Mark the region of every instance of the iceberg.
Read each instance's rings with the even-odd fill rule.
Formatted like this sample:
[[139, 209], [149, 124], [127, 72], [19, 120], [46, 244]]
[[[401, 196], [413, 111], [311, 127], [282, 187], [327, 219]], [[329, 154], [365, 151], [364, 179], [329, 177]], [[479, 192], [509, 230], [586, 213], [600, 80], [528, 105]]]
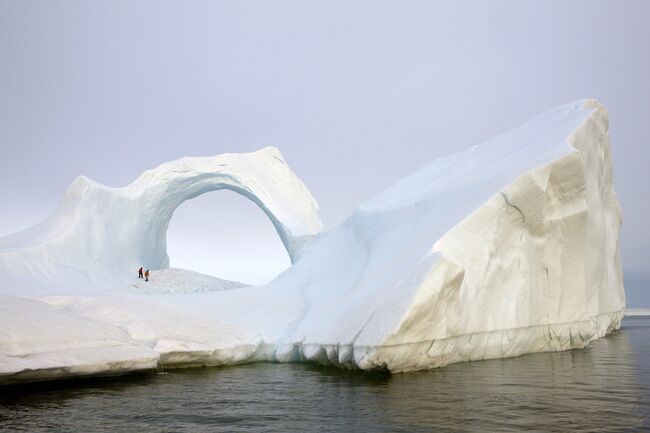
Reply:
[[[256, 152], [180, 159], [147, 171], [125, 188], [109, 188], [82, 176], [72, 183], [55, 214], [36, 226], [0, 240], [0, 384], [80, 375], [113, 374], [159, 367], [222, 365], [258, 361], [290, 362], [307, 361], [344, 368], [401, 372], [435, 368], [456, 362], [580, 348], [619, 328], [626, 308], [619, 249], [621, 211], [613, 186], [607, 109], [595, 100], [582, 100], [548, 111], [523, 125], [472, 148], [432, 162], [355, 209], [347, 221], [324, 231], [317, 202], [276, 148], [268, 147]], [[169, 267], [165, 234], [174, 210], [186, 200], [216, 189], [230, 189], [255, 202], [271, 220], [293, 264], [267, 285], [254, 287]], [[135, 272], [141, 266], [154, 270], [151, 284], [139, 282]]]

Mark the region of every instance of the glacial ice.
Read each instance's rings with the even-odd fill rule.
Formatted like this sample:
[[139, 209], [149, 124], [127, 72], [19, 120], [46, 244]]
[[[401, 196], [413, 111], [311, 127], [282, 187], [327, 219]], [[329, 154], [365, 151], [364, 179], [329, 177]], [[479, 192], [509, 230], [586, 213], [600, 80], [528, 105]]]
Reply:
[[[125, 188], [110, 188], [82, 177], [73, 182], [54, 215], [28, 230], [0, 239], [0, 383], [94, 374], [114, 374], [160, 366], [219, 365], [258, 361], [309, 361], [346, 368], [379, 369], [397, 372], [434, 368], [456, 362], [580, 348], [618, 328], [626, 306], [619, 255], [620, 208], [613, 187], [607, 109], [595, 100], [582, 100], [553, 109], [517, 128], [457, 154], [436, 160], [358, 207], [345, 222], [324, 232], [315, 199], [274, 147], [251, 153], [176, 160], [148, 171]], [[168, 269], [165, 232], [175, 209], [186, 200], [215, 189], [231, 189], [256, 203], [273, 223], [292, 260], [292, 266], [266, 286], [251, 287], [183, 270]], [[133, 274], [141, 265], [154, 270], [150, 286], [138, 281]]]

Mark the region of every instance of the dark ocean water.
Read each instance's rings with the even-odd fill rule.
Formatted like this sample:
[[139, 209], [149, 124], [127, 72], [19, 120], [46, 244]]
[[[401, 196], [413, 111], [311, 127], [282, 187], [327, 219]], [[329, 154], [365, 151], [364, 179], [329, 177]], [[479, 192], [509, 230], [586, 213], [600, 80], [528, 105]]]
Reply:
[[530, 354], [519, 358], [462, 363], [431, 371], [396, 375], [344, 371], [302, 364], [275, 364], [263, 363], [231, 367], [176, 370], [114, 378], [81, 380], [26, 387], [0, 388], [0, 431], [102, 432], [205, 432], [216, 431], [239, 432], [372, 431], [383, 432], [468, 431], [493, 432], [500, 431], [581, 432], [650, 431], [650, 318], [631, 318], [624, 321], [622, 330], [583, 349], [559, 353]]

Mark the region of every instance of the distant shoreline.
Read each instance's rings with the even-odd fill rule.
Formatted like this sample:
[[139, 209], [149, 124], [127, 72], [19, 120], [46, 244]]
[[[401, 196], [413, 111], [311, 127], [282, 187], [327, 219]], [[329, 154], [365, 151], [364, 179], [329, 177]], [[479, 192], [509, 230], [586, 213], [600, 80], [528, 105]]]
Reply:
[[641, 317], [650, 316], [650, 308], [629, 308], [625, 309], [625, 317]]

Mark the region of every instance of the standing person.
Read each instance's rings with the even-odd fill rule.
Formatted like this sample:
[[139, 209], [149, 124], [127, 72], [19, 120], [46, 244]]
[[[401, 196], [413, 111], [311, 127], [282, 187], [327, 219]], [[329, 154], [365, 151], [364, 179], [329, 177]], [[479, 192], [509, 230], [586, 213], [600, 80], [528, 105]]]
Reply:
[[138, 278], [141, 279], [143, 278], [143, 267], [140, 267], [138, 271]]
[[147, 269], [144, 274], [145, 278], [145, 281], [149, 281], [149, 276], [150, 274], [148, 269]]

